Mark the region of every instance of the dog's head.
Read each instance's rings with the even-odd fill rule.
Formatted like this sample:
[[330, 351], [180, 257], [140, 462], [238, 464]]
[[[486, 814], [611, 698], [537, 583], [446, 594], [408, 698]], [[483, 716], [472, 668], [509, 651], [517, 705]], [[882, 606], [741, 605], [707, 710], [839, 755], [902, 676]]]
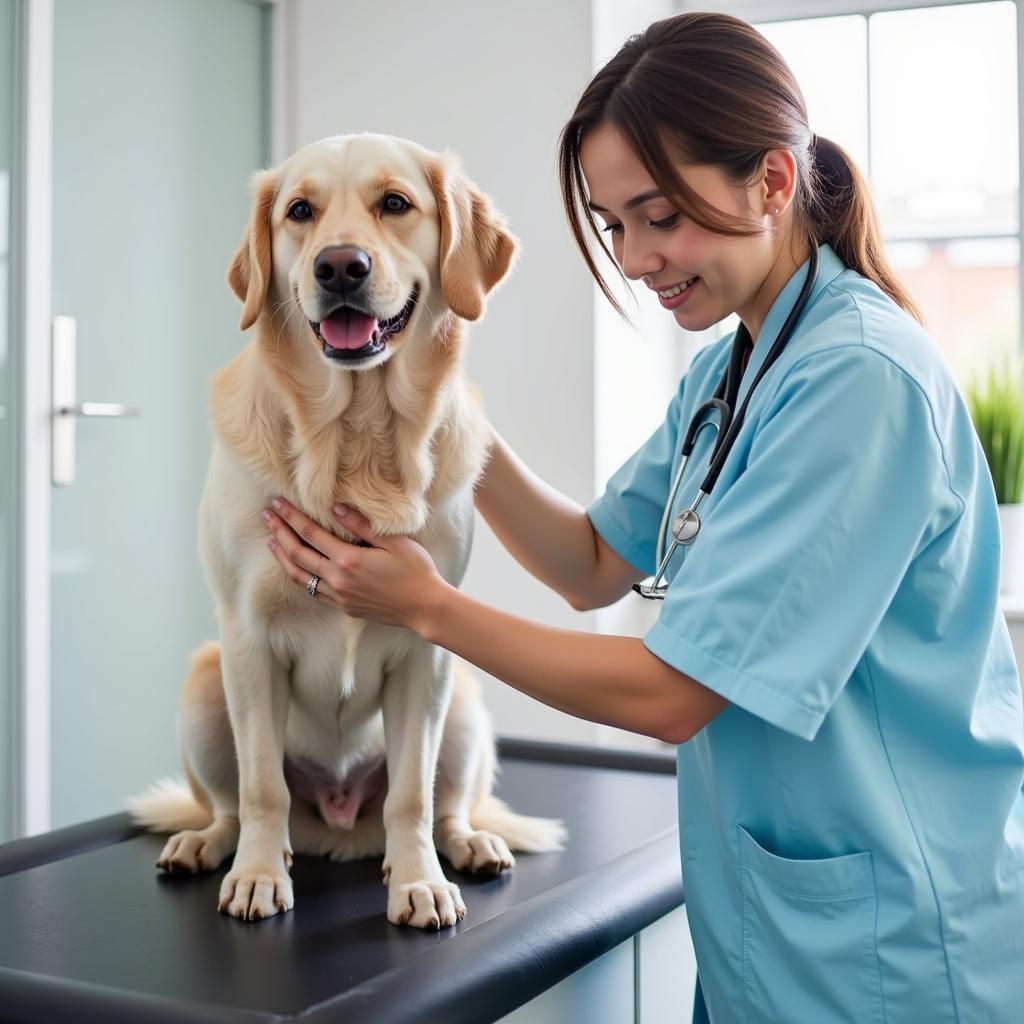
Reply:
[[330, 366], [362, 371], [383, 363], [417, 337], [429, 337], [449, 310], [461, 319], [476, 320], [483, 314], [487, 294], [506, 276], [518, 245], [487, 198], [463, 175], [453, 155], [434, 153], [404, 139], [363, 133], [329, 138], [306, 146], [276, 168], [256, 173], [252, 180], [253, 214], [228, 271], [228, 282], [244, 304], [240, 328], [244, 330], [265, 316], [280, 315], [294, 337], [302, 336]]

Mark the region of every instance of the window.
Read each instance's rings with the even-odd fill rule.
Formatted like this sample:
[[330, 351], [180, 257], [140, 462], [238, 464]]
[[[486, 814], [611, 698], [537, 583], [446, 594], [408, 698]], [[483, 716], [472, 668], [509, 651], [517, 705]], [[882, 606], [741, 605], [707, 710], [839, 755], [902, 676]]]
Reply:
[[868, 176], [891, 263], [925, 317], [927, 329], [943, 350], [962, 384], [989, 363], [1021, 348], [1020, 187], [1016, 2], [997, 0], [898, 10], [875, 10], [884, 4], [845, 4], [864, 13], [771, 21], [770, 9], [785, 17], [784, 4], [761, 3], [735, 13], [750, 18], [786, 59], [804, 91], [811, 129], [844, 145]]

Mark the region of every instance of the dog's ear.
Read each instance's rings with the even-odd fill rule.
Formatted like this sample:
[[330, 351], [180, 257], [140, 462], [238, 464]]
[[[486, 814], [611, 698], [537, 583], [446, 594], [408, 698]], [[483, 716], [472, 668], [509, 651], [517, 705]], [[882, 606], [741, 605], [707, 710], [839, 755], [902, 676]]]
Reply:
[[444, 297], [449, 307], [457, 316], [470, 321], [479, 319], [484, 311], [486, 295], [507, 275], [518, 249], [518, 241], [508, 230], [505, 220], [481, 191], [463, 175], [455, 158], [447, 154], [427, 164], [427, 175], [436, 198], [440, 217], [440, 278]]
[[255, 323], [266, 300], [271, 279], [272, 261], [270, 217], [277, 190], [277, 173], [274, 169], [254, 173], [250, 183], [252, 198], [252, 215], [228, 271], [227, 280], [234, 293], [244, 304], [240, 327], [244, 331]]

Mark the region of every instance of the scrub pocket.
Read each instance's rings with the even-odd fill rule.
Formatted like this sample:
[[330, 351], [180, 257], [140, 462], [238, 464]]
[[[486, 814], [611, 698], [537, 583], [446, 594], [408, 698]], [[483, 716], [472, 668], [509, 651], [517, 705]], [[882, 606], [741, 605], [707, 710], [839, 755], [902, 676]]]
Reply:
[[747, 1024], [884, 1024], [875, 933], [877, 898], [871, 853], [861, 852], [828, 859], [796, 860], [779, 857], [762, 848], [742, 826], [737, 826], [743, 911], [743, 970]]

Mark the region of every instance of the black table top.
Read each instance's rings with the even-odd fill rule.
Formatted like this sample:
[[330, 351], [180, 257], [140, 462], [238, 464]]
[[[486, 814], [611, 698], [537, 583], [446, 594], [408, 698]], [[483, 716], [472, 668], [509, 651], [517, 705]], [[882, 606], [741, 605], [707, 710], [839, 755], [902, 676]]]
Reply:
[[564, 852], [518, 856], [513, 871], [495, 879], [461, 874], [441, 859], [446, 875], [461, 886], [468, 914], [457, 926], [434, 933], [388, 924], [379, 857], [343, 864], [299, 856], [293, 866], [295, 909], [264, 921], [243, 922], [216, 911], [219, 885], [231, 862], [204, 876], [165, 876], [154, 865], [166, 837], [139, 833], [124, 814], [0, 847], [0, 1021], [270, 1021], [275, 1020], [405, 1022], [444, 1019], [445, 1023], [491, 1021], [516, 1008], [670, 911], [682, 901], [672, 755], [647, 755], [503, 739], [497, 791], [517, 812], [563, 818], [571, 834]]

